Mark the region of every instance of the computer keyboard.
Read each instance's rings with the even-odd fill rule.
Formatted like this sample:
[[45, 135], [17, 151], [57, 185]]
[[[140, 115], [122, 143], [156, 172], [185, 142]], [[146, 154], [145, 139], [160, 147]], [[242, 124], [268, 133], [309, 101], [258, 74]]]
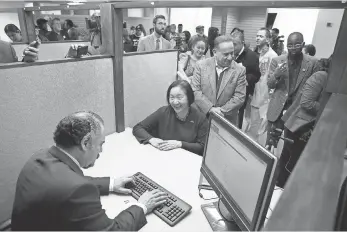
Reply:
[[159, 185], [149, 178], [140, 172], [139, 172], [134, 175], [135, 186], [132, 190], [132, 196], [137, 200], [146, 190], [150, 191], [156, 189], [158, 189], [168, 194], [168, 198], [167, 202], [160, 206], [154, 209], [153, 212], [156, 215], [161, 219], [171, 226], [174, 226], [186, 216], [190, 211], [192, 207], [187, 203]]

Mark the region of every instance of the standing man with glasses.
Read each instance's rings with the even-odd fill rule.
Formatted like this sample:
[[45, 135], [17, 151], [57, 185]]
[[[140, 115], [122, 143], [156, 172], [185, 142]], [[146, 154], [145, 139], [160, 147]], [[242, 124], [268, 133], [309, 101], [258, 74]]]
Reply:
[[151, 34], [140, 39], [138, 45], [137, 51], [139, 52], [150, 51], [160, 50], [171, 49], [171, 45], [170, 42], [163, 38], [164, 33], [166, 25], [166, 20], [164, 16], [162, 15], [156, 15], [153, 20], [153, 22], [154, 32]]
[[214, 42], [213, 57], [199, 61], [196, 65], [191, 85], [195, 96], [195, 103], [202, 112], [208, 116], [211, 111], [219, 115], [224, 116], [227, 120], [236, 125], [238, 116], [238, 111], [245, 101], [246, 93], [246, 68], [235, 62], [234, 47], [232, 37], [223, 35], [216, 38]]
[[[277, 128], [284, 129], [284, 137], [294, 140], [293, 134], [286, 128], [284, 126], [290, 115], [286, 113], [287, 110], [301, 93], [303, 86], [308, 78], [313, 74], [319, 70], [319, 64], [316, 58], [303, 54], [302, 50], [305, 45], [303, 35], [299, 32], [293, 32], [288, 36], [287, 45], [288, 53], [272, 59], [270, 66], [268, 79], [267, 83], [269, 88], [275, 90], [271, 96], [267, 113], [267, 117], [269, 122], [269, 132], [272, 125]], [[294, 167], [288, 168], [293, 165], [288, 165], [292, 156], [300, 156], [295, 148], [295, 145], [285, 140], [283, 149], [281, 154], [279, 163], [280, 167], [280, 173], [276, 185], [279, 187], [284, 188], [286, 182]], [[267, 147], [271, 146], [271, 136], [268, 132]]]

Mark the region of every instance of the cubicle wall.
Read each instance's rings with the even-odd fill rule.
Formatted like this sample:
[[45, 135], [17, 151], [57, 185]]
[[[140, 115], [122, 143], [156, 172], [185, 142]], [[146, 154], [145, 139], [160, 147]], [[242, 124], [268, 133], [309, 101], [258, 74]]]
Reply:
[[[69, 48], [71, 44], [79, 44], [90, 45], [90, 42], [86, 42], [71, 41], [67, 42], [56, 42], [44, 43], [40, 45], [39, 50], [40, 48], [39, 55], [39, 60], [50, 60], [63, 59], [66, 55], [68, 52]], [[20, 59], [24, 49], [29, 45], [26, 44], [13, 44], [13, 46], [19, 59]]]
[[166, 51], [168, 52], [150, 53], [139, 53], [132, 55], [132, 54], [124, 56], [123, 61], [124, 104], [125, 127], [132, 127], [137, 123], [162, 106], [167, 104], [166, 99], [166, 91], [170, 84], [176, 79], [177, 67], [177, 57], [178, 59], [177, 51]]
[[0, 67], [0, 78], [1, 82], [0, 89], [0, 126], [1, 130], [0, 137], [0, 161], [1, 165], [0, 174], [0, 222], [9, 217], [12, 207], [16, 181], [20, 170], [33, 152], [39, 149], [46, 148], [53, 144], [53, 132], [59, 120], [68, 114], [80, 110], [91, 110], [101, 115], [105, 121], [106, 135], [115, 132], [115, 114], [113, 76], [113, 64], [111, 58], [98, 56], [71, 62], [67, 60], [42, 63], [38, 62], [31, 66], [25, 66], [21, 64], [17, 67], [9, 66], [8, 68]]

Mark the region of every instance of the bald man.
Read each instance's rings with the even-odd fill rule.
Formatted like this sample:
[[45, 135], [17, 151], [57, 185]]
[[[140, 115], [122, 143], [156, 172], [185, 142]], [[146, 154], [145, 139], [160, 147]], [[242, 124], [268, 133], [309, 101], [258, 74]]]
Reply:
[[[288, 128], [284, 126], [292, 112], [286, 112], [295, 100], [301, 91], [306, 81], [311, 75], [319, 70], [318, 60], [316, 58], [303, 54], [302, 50], [305, 44], [303, 36], [300, 32], [293, 32], [288, 36], [287, 45], [288, 53], [272, 59], [270, 66], [268, 79], [267, 83], [269, 88], [274, 91], [271, 95], [267, 113], [267, 118], [270, 126], [269, 131], [272, 125], [277, 128], [284, 129], [284, 137], [294, 140], [294, 144], [285, 141], [280, 160], [280, 171], [276, 186], [283, 188], [302, 151], [295, 146], [295, 141], [299, 140], [300, 136], [296, 131], [292, 131]], [[267, 146], [271, 146], [274, 140], [268, 133]]]

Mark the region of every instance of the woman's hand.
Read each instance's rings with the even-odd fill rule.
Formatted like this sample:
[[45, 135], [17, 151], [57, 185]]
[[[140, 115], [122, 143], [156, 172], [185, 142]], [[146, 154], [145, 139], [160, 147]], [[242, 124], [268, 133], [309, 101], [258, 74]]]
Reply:
[[175, 149], [180, 148], [182, 147], [182, 143], [181, 141], [173, 140], [167, 140], [169, 141], [164, 141], [159, 145], [158, 149], [162, 150], [163, 151], [167, 151]]

